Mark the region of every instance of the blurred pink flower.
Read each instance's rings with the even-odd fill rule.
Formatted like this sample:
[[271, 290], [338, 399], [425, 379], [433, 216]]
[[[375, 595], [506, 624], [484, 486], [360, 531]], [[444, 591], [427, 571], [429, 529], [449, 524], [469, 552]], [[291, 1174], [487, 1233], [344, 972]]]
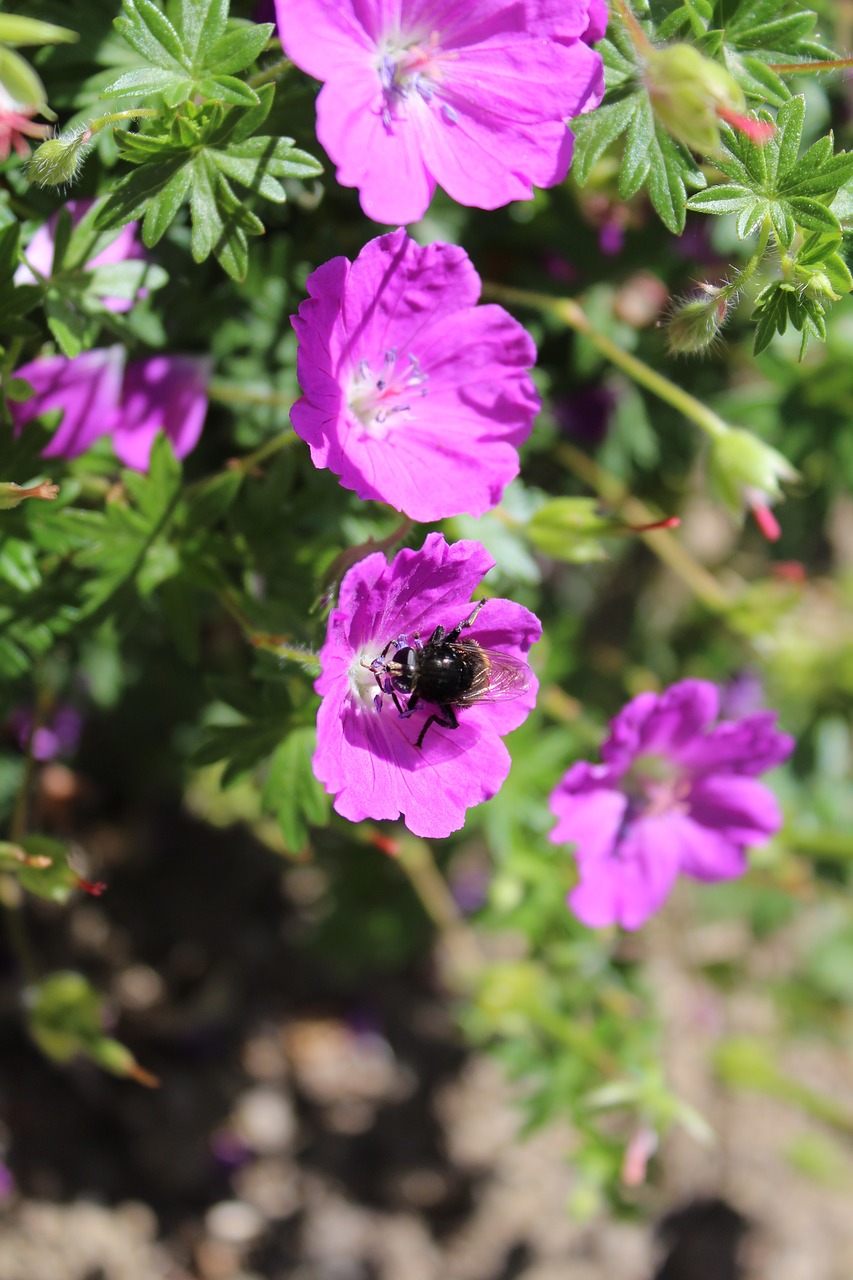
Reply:
[[140, 471], [147, 471], [152, 443], [158, 431], [166, 432], [178, 457], [185, 457], [197, 444], [207, 411], [207, 390], [212, 364], [204, 357], [158, 355], [125, 364], [125, 350], [120, 346], [84, 352], [73, 358], [57, 355], [39, 358], [19, 368], [15, 375], [31, 384], [35, 393], [28, 400], [10, 404], [12, 416], [17, 430], [36, 417], [60, 409], [62, 419], [42, 455], [69, 459], [83, 453], [99, 438], [110, 435], [116, 456], [127, 466]]
[[569, 905], [581, 921], [594, 928], [618, 923], [627, 929], [637, 929], [663, 904], [680, 872], [705, 882], [729, 879], [743, 874], [747, 866], [745, 848], [764, 842], [781, 827], [782, 819], [774, 794], [755, 777], [787, 760], [795, 741], [775, 728], [775, 712], [759, 712], [735, 721], [717, 721], [720, 693], [711, 682], [686, 679], [658, 695], [648, 691], [629, 702], [611, 723], [609, 736], [601, 748], [602, 765], [580, 762], [571, 767], [550, 797], [558, 822], [550, 837], [553, 843], [573, 842], [581, 881], [569, 896]]
[[[59, 214], [58, 210], [35, 233], [24, 251], [26, 262], [19, 265], [15, 273], [14, 280], [16, 284], [36, 282], [35, 272], [44, 277], [50, 277], [53, 264], [56, 226]], [[131, 260], [146, 258], [146, 253], [138, 234], [139, 222], [132, 222], [123, 226], [113, 241], [84, 265], [87, 270]], [[95, 200], [67, 201], [66, 207], [71, 215], [72, 227], [76, 226], [93, 204]], [[133, 305], [133, 299], [124, 298], [102, 297], [103, 304], [110, 310], [117, 313], [129, 311]]]

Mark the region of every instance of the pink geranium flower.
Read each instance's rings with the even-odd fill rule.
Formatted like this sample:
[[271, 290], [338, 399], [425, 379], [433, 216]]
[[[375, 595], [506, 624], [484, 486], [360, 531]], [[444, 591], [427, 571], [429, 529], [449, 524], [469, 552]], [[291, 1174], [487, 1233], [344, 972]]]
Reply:
[[504, 486], [519, 473], [518, 449], [529, 434], [539, 401], [528, 372], [536, 357], [535, 345], [523, 327], [498, 305], [478, 306], [480, 279], [462, 248], [440, 243], [421, 248], [400, 229], [369, 242], [353, 263], [341, 256], [321, 266], [306, 282], [310, 296], [292, 320], [300, 342], [296, 368], [304, 394], [290, 412], [295, 431], [309, 444], [314, 465], [332, 469], [360, 498], [385, 501], [417, 521], [429, 521], [464, 513], [479, 516], [499, 503]]
[[533, 186], [550, 187], [564, 179], [571, 161], [573, 138], [564, 121], [598, 104], [603, 91], [602, 62], [584, 40], [601, 34], [601, 0], [499, 0], [394, 0], [276, 0], [278, 29], [285, 53], [304, 71], [325, 83], [317, 101], [317, 136], [336, 165], [340, 184], [358, 188], [363, 212], [378, 222], [406, 224], [422, 218], [437, 184], [459, 203], [489, 209], [533, 197]]
[[[14, 278], [16, 284], [36, 282], [35, 272], [49, 279], [53, 266], [56, 226], [59, 214], [58, 210], [49, 220], [38, 228], [24, 251], [26, 261], [17, 268]], [[132, 222], [125, 225], [108, 245], [85, 264], [86, 270], [147, 257], [138, 235], [138, 222]], [[93, 200], [71, 201], [66, 206], [71, 216], [72, 226], [76, 226], [93, 204]], [[107, 309], [117, 313], [126, 312], [133, 307], [133, 299], [104, 296], [102, 300]]]
[[19, 157], [26, 158], [30, 153], [28, 138], [43, 140], [51, 134], [53, 127], [49, 124], [36, 124], [31, 117], [41, 113], [38, 106], [32, 106], [16, 104], [3, 89], [0, 84], [0, 162], [6, 161], [13, 149]]
[[69, 459], [84, 453], [99, 437], [110, 436], [116, 456], [127, 466], [140, 471], [147, 471], [152, 443], [158, 431], [166, 432], [178, 457], [185, 457], [197, 444], [207, 411], [207, 390], [212, 362], [200, 357], [159, 355], [126, 364], [124, 348], [117, 346], [105, 349], [94, 349], [71, 358], [60, 355], [41, 357], [19, 368], [14, 375], [30, 383], [35, 393], [26, 401], [11, 403], [10, 409], [17, 430], [35, 418], [59, 409], [61, 421], [42, 455]]
[[[471, 540], [448, 544], [439, 533], [429, 534], [421, 551], [401, 550], [390, 564], [381, 552], [370, 555], [351, 568], [342, 582], [338, 606], [330, 616], [326, 641], [320, 653], [322, 673], [315, 686], [323, 699], [318, 715], [314, 773], [335, 798], [335, 811], [352, 821], [404, 817], [406, 826], [418, 836], [441, 838], [462, 827], [467, 809], [494, 796], [506, 777], [512, 761], [500, 737], [521, 724], [535, 703], [537, 683], [531, 671], [509, 700], [480, 701], [458, 709], [458, 728], [430, 724], [419, 749], [417, 742], [436, 706], [424, 701], [409, 715], [401, 715], [387, 687], [380, 693], [376, 672], [381, 655], [405, 646], [427, 643], [438, 625], [449, 631], [472, 615], [471, 593], [494, 563], [482, 545]], [[489, 599], [463, 636], [522, 663], [542, 630], [536, 617], [523, 607], [503, 599]]]
[[582, 922], [595, 928], [616, 923], [636, 930], [663, 904], [680, 872], [705, 882], [739, 877], [747, 868], [745, 849], [761, 843], [778, 830], [783, 822], [775, 797], [755, 776], [782, 763], [793, 751], [794, 740], [774, 728], [775, 712], [759, 712], [735, 721], [717, 721], [720, 693], [712, 683], [686, 679], [659, 695], [649, 692], [634, 698], [611, 723], [600, 766], [581, 762], [570, 768], [552, 795], [550, 804], [559, 821], [549, 837], [554, 843], [574, 842], [581, 881], [569, 896], [569, 905]]

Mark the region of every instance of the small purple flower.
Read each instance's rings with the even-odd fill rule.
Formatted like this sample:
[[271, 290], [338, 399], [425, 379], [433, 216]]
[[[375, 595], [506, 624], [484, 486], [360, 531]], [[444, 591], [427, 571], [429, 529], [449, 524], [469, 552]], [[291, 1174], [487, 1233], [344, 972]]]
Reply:
[[44, 720], [34, 730], [35, 716], [30, 707], [19, 707], [12, 712], [7, 722], [7, 726], [20, 750], [24, 752], [31, 750], [34, 759], [41, 762], [53, 760], [58, 756], [68, 757], [73, 756], [78, 746], [83, 726], [83, 716], [69, 703], [58, 703]]
[[38, 358], [18, 369], [14, 375], [29, 382], [35, 393], [26, 401], [12, 403], [10, 407], [16, 430], [38, 416], [57, 410], [63, 412], [60, 423], [42, 456], [70, 459], [84, 453], [100, 436], [111, 436], [116, 456], [127, 466], [140, 471], [147, 471], [152, 443], [158, 431], [166, 432], [179, 459], [185, 457], [197, 444], [207, 410], [207, 388], [212, 364], [207, 358], [159, 355], [126, 364], [123, 347], [90, 350], [72, 358], [59, 355]]
[[361, 498], [387, 502], [417, 521], [427, 522], [459, 514], [479, 516], [499, 503], [504, 486], [519, 473], [518, 449], [527, 437], [540, 402], [528, 373], [537, 355], [531, 338], [519, 323], [498, 305], [476, 306], [481, 282], [463, 249], [440, 243], [421, 248], [401, 229], [369, 241], [353, 263], [341, 256], [323, 265], [308, 278], [309, 298], [291, 319], [300, 341], [296, 367], [304, 394], [290, 412], [294, 429], [310, 446], [314, 466], [331, 468]]
[[[330, 615], [327, 638], [320, 655], [322, 674], [314, 686], [323, 699], [317, 719], [318, 743], [314, 759], [315, 775], [335, 797], [335, 810], [350, 821], [394, 819], [403, 814], [407, 828], [422, 837], [441, 838], [462, 827], [467, 809], [494, 796], [507, 776], [511, 761], [501, 737], [522, 723], [535, 703], [537, 681], [531, 672], [525, 690], [510, 700], [482, 701], [458, 709], [458, 729], [432, 724], [419, 750], [415, 744], [434, 706], [422, 703], [410, 716], [400, 715], [389, 695], [380, 693], [372, 665], [395, 640], [426, 643], [438, 624], [450, 629], [471, 615], [471, 593], [495, 562], [475, 540], [447, 544], [442, 535], [431, 533], [420, 551], [402, 549], [389, 565], [382, 553], [374, 553], [353, 566], [343, 579], [338, 606]], [[468, 635], [483, 647], [522, 662], [542, 631], [538, 619], [522, 606], [501, 598], [487, 601]]]
[[755, 776], [782, 763], [794, 749], [793, 739], [775, 729], [775, 712], [765, 712], [715, 724], [719, 711], [719, 692], [712, 683], [686, 679], [659, 695], [647, 692], [632, 700], [611, 723], [610, 734], [601, 751], [603, 764], [576, 763], [566, 774], [550, 798], [558, 822], [550, 837], [554, 843], [574, 842], [581, 881], [569, 896], [569, 905], [582, 922], [594, 928], [617, 923], [630, 930], [638, 928], [663, 904], [680, 872], [705, 882], [733, 878], [746, 871], [745, 849], [766, 840], [780, 828], [782, 820], [776, 799]]
[[463, 4], [429, 0], [276, 0], [278, 29], [285, 53], [303, 70], [325, 84], [317, 100], [317, 136], [336, 165], [340, 184], [358, 188], [363, 211], [376, 221], [403, 225], [421, 219], [438, 184], [459, 204], [491, 209], [533, 196], [533, 186], [549, 187], [563, 181], [571, 161], [573, 138], [564, 121], [597, 105], [603, 93], [602, 61], [585, 41], [601, 35], [602, 0], [468, 0]]
[[[56, 226], [59, 214], [57, 210], [47, 222], [38, 228], [25, 250], [25, 263], [21, 263], [15, 273], [14, 279], [16, 284], [36, 282], [35, 272], [44, 277], [50, 277], [53, 265]], [[138, 222], [131, 222], [123, 227], [112, 242], [85, 264], [86, 270], [147, 257], [138, 235]], [[77, 225], [93, 204], [94, 200], [68, 201], [66, 207], [71, 215], [72, 227]], [[117, 313], [129, 311], [133, 305], [133, 300], [127, 298], [103, 297], [102, 302], [107, 309]]]

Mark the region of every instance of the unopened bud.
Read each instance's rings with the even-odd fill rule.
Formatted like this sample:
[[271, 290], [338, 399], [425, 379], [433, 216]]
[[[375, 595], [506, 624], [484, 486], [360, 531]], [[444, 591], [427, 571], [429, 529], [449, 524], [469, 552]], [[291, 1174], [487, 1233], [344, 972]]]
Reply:
[[675, 43], [660, 49], [652, 48], [645, 51], [645, 82], [655, 114], [670, 134], [691, 149], [700, 153], [713, 153], [721, 148], [720, 120], [723, 119], [758, 143], [766, 141], [775, 130], [770, 122], [755, 120], [745, 115], [746, 100], [740, 85], [720, 63], [704, 55], [691, 44]]
[[34, 153], [27, 166], [28, 177], [37, 185], [43, 187], [70, 185], [78, 175], [93, 137], [91, 130], [83, 128], [71, 134], [61, 135], [43, 142]]
[[667, 322], [667, 341], [670, 354], [695, 354], [706, 350], [714, 341], [725, 322], [729, 303], [721, 288], [702, 283], [700, 287], [701, 293], [677, 302]]
[[38, 499], [50, 501], [55, 500], [60, 490], [58, 485], [46, 480], [35, 486], [25, 489], [13, 482], [0, 482], [0, 510], [13, 509], [26, 499]]
[[776, 540], [781, 532], [778, 522], [770, 509], [773, 503], [782, 497], [781, 483], [790, 483], [798, 479], [798, 473], [783, 455], [750, 432], [739, 429], [730, 429], [713, 441], [710, 463], [711, 479], [722, 501], [736, 514], [742, 514], [745, 509], [750, 509], [764, 535], [770, 540]]

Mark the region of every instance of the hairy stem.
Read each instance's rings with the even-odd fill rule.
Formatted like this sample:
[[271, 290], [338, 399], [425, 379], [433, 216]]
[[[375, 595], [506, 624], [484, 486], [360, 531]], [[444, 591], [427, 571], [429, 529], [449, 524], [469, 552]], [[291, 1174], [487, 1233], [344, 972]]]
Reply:
[[[692, 557], [682, 544], [665, 530], [659, 529], [638, 534], [662, 562], [686, 584], [698, 599], [714, 612], [726, 612], [731, 606], [731, 601], [714, 576]], [[639, 500], [628, 493], [620, 480], [613, 476], [587, 455], [569, 443], [563, 442], [556, 446], [556, 457], [599, 495], [607, 504], [612, 506], [632, 524], [641, 525], [655, 521], [655, 515]]]
[[591, 323], [579, 305], [573, 300], [487, 283], [484, 287], [484, 295], [511, 305], [524, 306], [551, 314], [569, 328], [584, 335], [602, 355], [636, 382], [681, 413], [713, 438], [719, 438], [729, 432], [729, 426], [724, 420], [695, 397], [681, 388], [638, 358], [620, 347]]

